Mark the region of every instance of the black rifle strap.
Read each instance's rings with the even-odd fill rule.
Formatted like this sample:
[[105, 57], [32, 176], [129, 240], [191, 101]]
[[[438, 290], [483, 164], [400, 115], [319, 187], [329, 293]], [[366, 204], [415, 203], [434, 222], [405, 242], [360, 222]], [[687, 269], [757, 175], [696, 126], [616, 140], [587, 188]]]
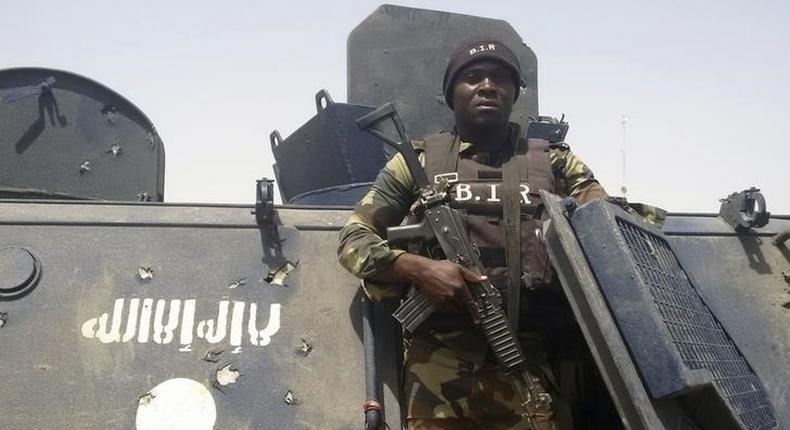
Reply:
[[521, 203], [519, 170], [526, 164], [521, 159], [525, 156], [516, 151], [503, 166], [503, 212], [505, 253], [508, 277], [506, 296], [507, 310], [508, 317], [514, 332], [518, 332], [519, 324], [519, 317], [522, 267], [520, 222], [521, 218]]

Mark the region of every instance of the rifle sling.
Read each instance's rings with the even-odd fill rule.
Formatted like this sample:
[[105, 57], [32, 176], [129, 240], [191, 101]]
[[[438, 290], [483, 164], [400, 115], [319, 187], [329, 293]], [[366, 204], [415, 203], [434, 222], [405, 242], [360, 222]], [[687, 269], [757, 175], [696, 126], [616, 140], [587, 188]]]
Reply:
[[527, 163], [519, 163], [521, 156], [517, 152], [503, 165], [503, 209], [505, 257], [507, 268], [507, 289], [506, 293], [507, 313], [509, 320], [514, 332], [518, 332], [519, 324], [519, 317], [522, 267], [521, 250], [520, 214], [521, 204], [519, 169], [519, 164], [523, 165]]

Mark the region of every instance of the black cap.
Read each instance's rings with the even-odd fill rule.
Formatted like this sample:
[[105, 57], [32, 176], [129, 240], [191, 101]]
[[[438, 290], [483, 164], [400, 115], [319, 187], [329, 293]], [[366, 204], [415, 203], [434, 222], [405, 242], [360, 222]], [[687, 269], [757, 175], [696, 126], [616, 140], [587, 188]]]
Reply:
[[452, 93], [454, 83], [462, 69], [470, 63], [486, 59], [498, 61], [504, 65], [512, 72], [516, 89], [514, 97], [514, 101], [518, 98], [522, 84], [520, 65], [517, 57], [512, 50], [499, 40], [491, 38], [477, 37], [472, 39], [468, 39], [457, 46], [450, 55], [448, 64], [443, 79], [443, 87], [445, 99], [448, 106], [453, 110]]

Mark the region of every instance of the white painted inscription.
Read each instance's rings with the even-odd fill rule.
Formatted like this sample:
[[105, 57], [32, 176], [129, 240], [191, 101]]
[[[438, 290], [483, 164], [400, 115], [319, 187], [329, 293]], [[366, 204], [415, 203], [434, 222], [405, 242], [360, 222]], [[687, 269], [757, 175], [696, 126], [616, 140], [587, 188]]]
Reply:
[[[474, 195], [470, 184], [461, 183], [457, 183], [454, 188], [455, 192], [454, 200], [458, 202], [463, 202], [471, 200], [478, 202], [484, 199], [483, 197]], [[491, 203], [498, 203], [501, 201], [498, 195], [498, 191], [500, 184], [490, 184], [489, 189], [490, 193], [485, 199], [486, 202]], [[529, 194], [529, 186], [526, 184], [520, 184], [520, 193], [523, 204], [528, 205], [532, 203]]]
[[112, 313], [103, 313], [97, 317], [89, 319], [82, 324], [81, 333], [85, 338], [98, 340], [103, 343], [125, 343], [135, 340], [140, 343], [170, 344], [178, 337], [181, 351], [190, 351], [196, 337], [210, 344], [215, 344], [227, 341], [234, 348], [234, 352], [240, 351], [245, 338], [245, 320], [247, 341], [254, 346], [267, 346], [280, 328], [281, 306], [278, 302], [268, 306], [268, 317], [262, 325], [259, 321], [258, 304], [239, 301], [221, 300], [217, 305], [215, 318], [196, 320], [196, 299], [183, 300], [177, 299], [168, 300], [160, 299], [154, 304], [154, 299], [148, 298], [115, 299]]

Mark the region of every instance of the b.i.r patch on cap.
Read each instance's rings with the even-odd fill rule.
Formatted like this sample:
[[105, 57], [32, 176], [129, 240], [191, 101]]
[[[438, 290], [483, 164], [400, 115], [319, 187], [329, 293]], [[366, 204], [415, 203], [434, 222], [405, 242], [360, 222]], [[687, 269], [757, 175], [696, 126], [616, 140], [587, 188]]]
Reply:
[[489, 51], [496, 51], [496, 45], [492, 43], [488, 43], [490, 44], [482, 44], [473, 48], [469, 49], [469, 54], [470, 56], [474, 56], [476, 54]]

